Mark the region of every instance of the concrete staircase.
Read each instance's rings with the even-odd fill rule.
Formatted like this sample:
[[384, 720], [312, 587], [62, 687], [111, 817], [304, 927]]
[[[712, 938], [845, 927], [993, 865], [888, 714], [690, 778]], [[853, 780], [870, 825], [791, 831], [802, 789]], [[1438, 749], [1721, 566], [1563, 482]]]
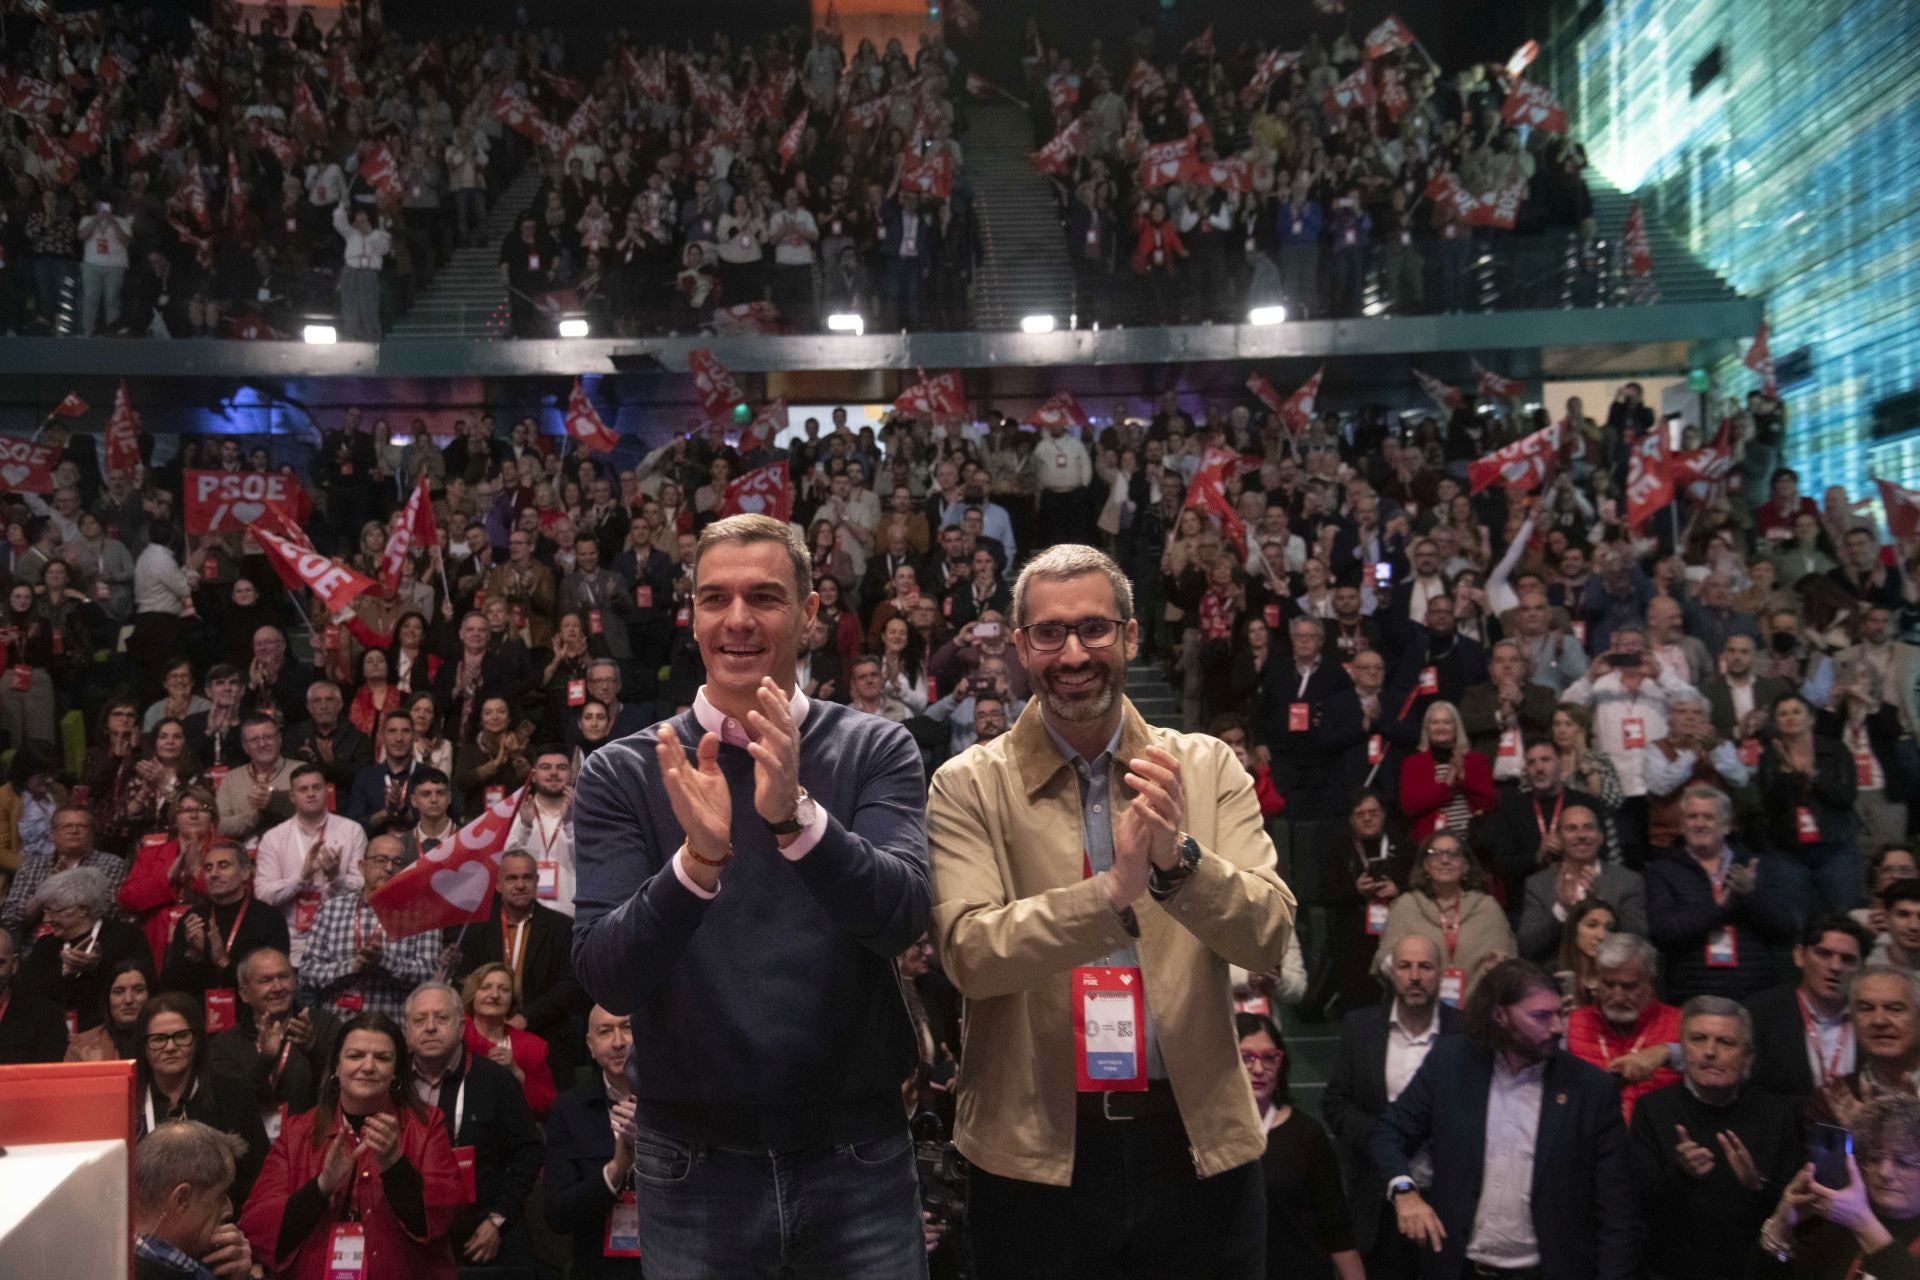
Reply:
[[1133, 661], [1127, 668], [1127, 695], [1145, 720], [1151, 725], [1178, 730], [1184, 727], [1181, 722], [1181, 699], [1179, 693], [1169, 685], [1158, 662]]
[[[1652, 288], [1657, 302], [1668, 304], [1735, 301], [1739, 295], [1726, 281], [1692, 255], [1684, 242], [1667, 228], [1648, 205], [1642, 203], [1652, 261]], [[1611, 185], [1591, 169], [1587, 170], [1587, 183], [1593, 204], [1597, 240], [1603, 248], [1603, 260], [1608, 263], [1610, 290], [1604, 294], [1608, 305], [1629, 305], [1634, 288], [1646, 286], [1628, 280], [1623, 235], [1634, 197]]]
[[1073, 308], [1073, 277], [1050, 185], [1032, 168], [1030, 126], [1025, 110], [1010, 103], [996, 102], [972, 108], [966, 144], [966, 177], [975, 194], [985, 258], [976, 279], [975, 327], [982, 330], [1017, 330], [1024, 315], [1051, 314], [1063, 329]]
[[416, 338], [497, 340], [506, 338], [509, 331], [508, 291], [499, 278], [498, 248], [520, 214], [527, 209], [540, 182], [539, 167], [530, 163], [504, 191], [488, 215], [478, 244], [456, 250], [452, 258], [389, 334], [389, 341]]

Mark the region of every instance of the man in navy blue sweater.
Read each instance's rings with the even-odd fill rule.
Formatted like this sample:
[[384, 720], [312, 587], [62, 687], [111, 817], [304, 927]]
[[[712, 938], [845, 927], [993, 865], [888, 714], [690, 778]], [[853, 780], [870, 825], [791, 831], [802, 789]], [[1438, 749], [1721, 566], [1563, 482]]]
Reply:
[[632, 1018], [633, 1047], [626, 1069], [635, 1100], [633, 1176], [649, 1280], [685, 1280], [721, 1274], [889, 1280], [926, 1274], [916, 1177], [900, 1088], [917, 1066], [917, 1044], [891, 960], [924, 932], [930, 913], [922, 772], [918, 748], [903, 727], [796, 691], [796, 655], [818, 608], [807, 550], [786, 524], [761, 516], [734, 516], [708, 526], [696, 549], [692, 628], [708, 675], [689, 712], [593, 753], [583, 768], [574, 800], [578, 878], [573, 953], [578, 978], [603, 1009]]

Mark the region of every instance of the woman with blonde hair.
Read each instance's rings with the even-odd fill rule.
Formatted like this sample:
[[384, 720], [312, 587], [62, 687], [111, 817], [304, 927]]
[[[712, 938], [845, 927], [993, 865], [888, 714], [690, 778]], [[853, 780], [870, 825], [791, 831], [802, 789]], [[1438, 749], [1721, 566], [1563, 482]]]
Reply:
[[1484, 754], [1470, 750], [1463, 720], [1455, 704], [1440, 699], [1429, 704], [1423, 717], [1419, 749], [1402, 760], [1398, 802], [1408, 820], [1410, 834], [1418, 841], [1443, 828], [1464, 838], [1472, 818], [1495, 809], [1497, 802], [1489, 760]]
[[530, 1109], [537, 1120], [545, 1120], [558, 1094], [548, 1062], [548, 1047], [544, 1038], [513, 1025], [511, 1020], [521, 1014], [521, 999], [514, 973], [505, 963], [493, 962], [477, 967], [462, 983], [462, 1000], [467, 1013], [463, 1037], [467, 1050], [478, 1056], [489, 1058], [513, 1074], [522, 1086]]

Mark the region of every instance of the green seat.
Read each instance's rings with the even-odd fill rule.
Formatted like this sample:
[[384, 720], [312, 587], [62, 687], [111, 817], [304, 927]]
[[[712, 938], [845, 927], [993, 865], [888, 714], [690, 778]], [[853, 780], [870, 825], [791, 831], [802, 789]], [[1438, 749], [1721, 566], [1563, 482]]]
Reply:
[[61, 719], [59, 729], [65, 771], [69, 777], [78, 778], [83, 766], [86, 747], [85, 717], [78, 709], [67, 712]]

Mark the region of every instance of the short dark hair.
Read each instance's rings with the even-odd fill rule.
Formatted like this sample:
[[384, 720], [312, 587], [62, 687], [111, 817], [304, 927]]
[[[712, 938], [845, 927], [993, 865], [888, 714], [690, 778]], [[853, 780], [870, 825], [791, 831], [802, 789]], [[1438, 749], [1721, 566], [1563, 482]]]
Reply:
[[325, 770], [316, 763], [308, 762], [296, 766], [289, 776], [289, 784], [297, 783], [303, 776], [318, 775], [325, 779]]
[[529, 763], [535, 763], [546, 757], [556, 755], [571, 759], [571, 749], [558, 742], [549, 742], [538, 746], [528, 755]]
[[444, 772], [432, 766], [420, 765], [413, 771], [412, 784], [415, 789], [423, 785], [434, 784], [450, 788], [450, 780]]
[[1464, 1029], [1467, 1036], [1482, 1049], [1492, 1050], [1498, 1046], [1499, 1038], [1494, 1016], [1496, 1011], [1517, 1003], [1538, 990], [1548, 990], [1559, 996], [1560, 985], [1547, 970], [1535, 962], [1517, 958], [1503, 961], [1486, 972], [1468, 995], [1464, 1015]]
[[1281, 1059], [1276, 1069], [1271, 1104], [1275, 1107], [1290, 1105], [1290, 1074], [1291, 1058], [1281, 1031], [1274, 1019], [1264, 1014], [1240, 1010], [1234, 1016], [1237, 1040], [1263, 1033], [1269, 1037], [1281, 1054]]
[[[1862, 961], [1872, 952], [1873, 940], [1868, 930], [1850, 917], [1836, 913], [1823, 913], [1811, 917], [1803, 928], [1798, 941], [1803, 948], [1816, 945], [1829, 933], [1841, 933], [1853, 939], [1858, 944]], [[1920, 883], [1914, 880], [1904, 883]]]
[[387, 712], [382, 718], [381, 724], [383, 729], [385, 725], [397, 719], [406, 721], [409, 730], [413, 729], [411, 712], [404, 709], [395, 709]]
[[280, 731], [281, 727], [279, 722], [272, 715], [265, 712], [255, 711], [243, 717], [240, 723], [240, 728], [242, 735], [249, 729], [265, 725]]
[[1909, 878], [1894, 882], [1879, 892], [1879, 899], [1883, 907], [1891, 909], [1896, 903], [1914, 901], [1920, 901], [1920, 878]]

